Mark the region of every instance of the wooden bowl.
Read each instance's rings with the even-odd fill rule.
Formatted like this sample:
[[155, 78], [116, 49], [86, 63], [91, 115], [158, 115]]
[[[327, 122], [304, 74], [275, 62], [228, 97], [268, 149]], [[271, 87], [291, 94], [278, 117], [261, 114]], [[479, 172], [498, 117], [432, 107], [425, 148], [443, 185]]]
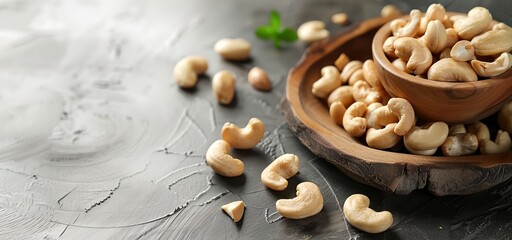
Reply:
[[512, 99], [512, 69], [497, 77], [471, 82], [444, 82], [425, 79], [405, 73], [397, 68], [389, 61], [384, 52], [382, 47], [384, 42], [391, 34], [390, 23], [387, 23], [378, 30], [373, 39], [372, 48], [373, 58], [383, 76], [383, 85], [386, 90], [391, 96], [405, 98], [411, 103], [414, 108], [415, 112], [420, 119], [428, 121], [442, 121], [450, 124], [461, 123], [468, 123], [483, 119], [498, 111], [507, 102]]
[[348, 176], [362, 183], [370, 185], [382, 190], [402, 194], [407, 194], [416, 189], [427, 189], [434, 194], [439, 195], [469, 194], [490, 188], [512, 177], [512, 152], [492, 155], [478, 155], [459, 157], [429, 156], [421, 156], [374, 149], [366, 146], [363, 140], [351, 136], [345, 132], [343, 128], [335, 124], [330, 118], [326, 104], [311, 93], [312, 84], [321, 76], [320, 71], [323, 66], [332, 65], [340, 53], [345, 53], [352, 59], [365, 60], [372, 57], [371, 46], [374, 35], [381, 26], [390, 20], [385, 18], [376, 18], [362, 22], [345, 33], [330, 40], [310, 47], [296, 66], [289, 73], [284, 96], [281, 103], [281, 110], [288, 125], [304, 145], [310, 149], [313, 153], [331, 163]]

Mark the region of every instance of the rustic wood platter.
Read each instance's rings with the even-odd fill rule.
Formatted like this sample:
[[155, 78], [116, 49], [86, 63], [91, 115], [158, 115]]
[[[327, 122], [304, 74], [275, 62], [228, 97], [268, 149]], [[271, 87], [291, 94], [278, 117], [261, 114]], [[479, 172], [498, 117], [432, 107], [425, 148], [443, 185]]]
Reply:
[[492, 187], [512, 177], [512, 150], [506, 153], [490, 155], [476, 155], [460, 157], [430, 156], [422, 156], [374, 149], [365, 145], [363, 140], [352, 137], [331, 120], [327, 107], [322, 100], [315, 97], [311, 92], [312, 83], [321, 77], [320, 72], [321, 68], [327, 65], [332, 65], [340, 53], [346, 53], [350, 58], [363, 61], [372, 57], [371, 46], [373, 37], [377, 30], [389, 20], [385, 18], [374, 18], [359, 23], [344, 33], [325, 42], [320, 42], [309, 47], [299, 62], [289, 73], [284, 96], [281, 103], [281, 110], [287, 123], [303, 144], [315, 154], [336, 166], [339, 170], [355, 180], [382, 190], [399, 194], [408, 194], [417, 189], [426, 189], [436, 195], [461, 195], [475, 193]]

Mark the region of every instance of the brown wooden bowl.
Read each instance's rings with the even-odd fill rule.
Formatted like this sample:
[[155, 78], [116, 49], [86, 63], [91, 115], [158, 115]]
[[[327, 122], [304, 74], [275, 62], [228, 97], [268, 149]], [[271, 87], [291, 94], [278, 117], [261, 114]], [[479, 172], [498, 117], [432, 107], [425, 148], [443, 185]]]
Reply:
[[[491, 115], [499, 110], [506, 103], [512, 99], [512, 69], [496, 77], [472, 82], [446, 82], [429, 80], [405, 73], [394, 66], [385, 55], [382, 47], [384, 42], [391, 34], [390, 23], [387, 23], [378, 30], [373, 39], [372, 48], [373, 58], [383, 76], [383, 85], [386, 90], [391, 96], [404, 98], [408, 100], [414, 108], [415, 112], [420, 119], [428, 121], [442, 121], [450, 124], [475, 122]], [[453, 15], [458, 13], [449, 13]]]
[[450, 195], [469, 194], [490, 188], [512, 177], [512, 152], [492, 155], [478, 155], [459, 157], [429, 156], [421, 156], [374, 149], [366, 146], [363, 140], [351, 136], [345, 132], [343, 128], [335, 124], [330, 118], [326, 104], [322, 100], [315, 97], [311, 92], [313, 82], [320, 78], [320, 71], [323, 66], [332, 65], [340, 53], [345, 53], [352, 59], [365, 60], [372, 57], [371, 46], [374, 35], [381, 26], [390, 20], [385, 18], [376, 18], [362, 22], [345, 33], [325, 42], [321, 42], [310, 47], [296, 66], [290, 70], [285, 89], [286, 93], [281, 102], [281, 110], [292, 132], [296, 134], [300, 141], [315, 154], [331, 163], [344, 173], [359, 182], [373, 186], [379, 189], [400, 194], [407, 194], [416, 189], [427, 189], [435, 195]]

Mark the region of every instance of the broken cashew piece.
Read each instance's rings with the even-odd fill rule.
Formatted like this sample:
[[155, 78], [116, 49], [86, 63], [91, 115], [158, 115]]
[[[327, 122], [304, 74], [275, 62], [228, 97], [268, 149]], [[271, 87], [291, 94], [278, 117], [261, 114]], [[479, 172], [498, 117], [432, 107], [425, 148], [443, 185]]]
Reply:
[[309, 21], [302, 24], [301, 24], [297, 30], [298, 38], [302, 41], [307, 42], [305, 43], [310, 43], [328, 38], [330, 34], [328, 30], [324, 28], [326, 27], [325, 26], [324, 22], [317, 20], [312, 20], [314, 21]]
[[452, 134], [448, 136], [444, 143], [441, 145], [441, 149], [444, 156], [459, 156], [470, 155], [474, 153], [478, 150], [479, 143], [477, 138], [474, 134], [468, 133], [458, 133], [456, 134]]
[[443, 58], [438, 61], [431, 66], [427, 73], [428, 80], [444, 81], [453, 82], [468, 82], [477, 81], [478, 77], [471, 66], [466, 62], [457, 61], [451, 58]]
[[460, 38], [466, 40], [470, 40], [481, 33], [484, 32], [491, 22], [492, 20], [492, 16], [488, 9], [481, 7], [475, 7], [469, 11], [466, 17], [459, 18], [454, 21], [453, 26], [456, 31], [457, 31]]
[[250, 43], [246, 40], [242, 38], [238, 38], [232, 39], [225, 38], [220, 40], [215, 43], [214, 47], [214, 51], [220, 55], [223, 59], [230, 61], [242, 61], [246, 60], [250, 57], [251, 47]]
[[218, 102], [225, 105], [229, 104], [233, 100], [235, 93], [235, 85], [236, 79], [235, 75], [231, 72], [226, 70], [222, 70], [217, 73], [213, 76], [212, 83], [212, 88]]
[[461, 61], [463, 62], [468, 61], [475, 58], [474, 52], [474, 48], [469, 41], [465, 40], [461, 40], [454, 44], [450, 51], [450, 57], [457, 61]]
[[173, 76], [178, 85], [182, 88], [186, 89], [195, 87], [198, 79], [198, 75], [205, 73], [208, 67], [208, 63], [206, 58], [199, 56], [189, 56], [180, 60], [175, 66], [173, 70]]
[[221, 133], [222, 139], [229, 143], [231, 147], [238, 149], [248, 149], [252, 148], [258, 144], [264, 136], [265, 130], [265, 125], [260, 119], [256, 118], [251, 118], [245, 128], [241, 128], [236, 125], [232, 123], [226, 122], [223, 127]]
[[416, 121], [415, 116], [414, 110], [411, 104], [406, 99], [400, 98], [391, 98], [386, 105], [390, 112], [394, 113], [398, 118], [398, 123], [395, 127], [394, 130], [396, 134], [402, 136], [406, 134], [414, 125]]
[[281, 191], [285, 189], [288, 185], [288, 179], [298, 173], [299, 169], [300, 161], [297, 155], [291, 154], [284, 154], [277, 158], [264, 169], [261, 174], [261, 180], [263, 184], [269, 188], [277, 191]]
[[341, 53], [337, 59], [335, 60], [335, 64], [334, 64], [338, 69], [340, 71], [344, 70], [343, 69], [350, 60], [348, 56], [344, 53]]
[[395, 40], [393, 44], [395, 49], [395, 55], [407, 62], [406, 66], [409, 71], [417, 75], [420, 75], [427, 71], [427, 69], [431, 66], [433, 59], [432, 54], [429, 49], [418, 40], [414, 38], [410, 37], [402, 37]]
[[422, 126], [414, 126], [404, 137], [404, 141], [407, 146], [412, 149], [417, 150], [427, 150], [436, 148], [442, 145], [446, 141], [449, 132], [449, 128], [447, 124], [443, 122], [434, 122], [432, 123], [428, 123]]
[[397, 123], [393, 123], [386, 125], [384, 128], [380, 129], [371, 128], [367, 130], [366, 137], [366, 142], [370, 147], [378, 149], [387, 149], [392, 147], [396, 145], [402, 138], [401, 136], [397, 135], [394, 131], [394, 129]]
[[388, 211], [376, 212], [373, 209], [369, 208], [370, 204], [370, 200], [367, 196], [360, 194], [353, 194], [346, 199], [343, 206], [343, 210], [345, 217], [350, 224], [355, 227], [363, 231], [370, 233], [378, 233], [383, 232], [390, 228], [393, 223], [393, 218], [392, 214]]
[[272, 88], [272, 83], [271, 83], [267, 74], [262, 68], [258, 67], [253, 67], [248, 73], [248, 82], [256, 89], [262, 91], [270, 91]]
[[499, 112], [498, 115], [498, 125], [500, 128], [501, 129], [508, 132], [508, 133], [512, 135], [512, 101], [509, 101], [509, 102], [505, 104]]
[[472, 60], [471, 62], [471, 66], [478, 76], [485, 77], [492, 77], [497, 76], [509, 70], [512, 66], [512, 56], [510, 53], [506, 52], [504, 53], [503, 53], [497, 58], [492, 62], [487, 62], [476, 60]]
[[367, 105], [362, 102], [356, 102], [348, 107], [343, 117], [343, 126], [346, 132], [352, 136], [357, 137], [362, 136], [366, 131], [366, 120], [364, 117], [367, 110]]
[[480, 149], [480, 153], [485, 155], [492, 154], [502, 153], [507, 152], [512, 150], [512, 143], [511, 138], [508, 132], [499, 129], [494, 142], [489, 139], [485, 140], [481, 143]]
[[315, 215], [321, 211], [323, 207], [323, 197], [321, 192], [317, 185], [311, 182], [303, 182], [298, 184], [296, 188], [296, 197], [292, 199], [281, 199], [276, 202], [276, 209], [278, 213], [284, 217], [292, 219], [301, 219]]
[[409, 20], [408, 22], [403, 19], [396, 19], [391, 22], [390, 25], [391, 31], [392, 29], [393, 36], [400, 37], [414, 37], [418, 31], [420, 26], [421, 15], [421, 11], [417, 9], [412, 9], [409, 15]]
[[245, 205], [243, 201], [235, 201], [221, 206], [222, 210], [232, 218], [234, 222], [236, 222], [240, 221], [243, 216], [245, 208]]
[[227, 177], [234, 177], [242, 175], [244, 171], [244, 165], [242, 161], [233, 157], [229, 155], [230, 147], [229, 143], [223, 140], [217, 140], [211, 145], [207, 151], [206, 156], [206, 160], [209, 166], [218, 174]]
[[334, 90], [342, 85], [342, 82], [340, 78], [340, 74], [337, 68], [333, 66], [326, 66], [322, 68], [321, 73], [322, 77], [313, 83], [312, 87], [312, 91], [313, 95], [314, 95], [321, 98], [326, 98]]

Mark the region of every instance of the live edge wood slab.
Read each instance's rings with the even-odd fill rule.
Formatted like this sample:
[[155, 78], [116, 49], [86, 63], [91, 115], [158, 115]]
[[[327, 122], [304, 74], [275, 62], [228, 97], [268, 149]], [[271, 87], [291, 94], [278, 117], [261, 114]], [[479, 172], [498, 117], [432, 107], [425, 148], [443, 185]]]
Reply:
[[428, 156], [423, 156], [373, 149], [364, 144], [364, 139], [353, 138], [331, 120], [327, 107], [322, 100], [312, 95], [311, 90], [313, 82], [320, 78], [320, 71], [323, 66], [332, 65], [340, 53], [345, 53], [353, 60], [365, 60], [372, 57], [371, 46], [373, 36], [381, 26], [390, 20], [385, 18], [374, 18], [360, 23], [343, 34], [324, 42], [320, 42], [309, 47], [299, 62], [289, 73], [285, 89], [286, 93], [281, 102], [281, 110], [291, 130], [295, 133], [302, 143], [314, 153], [332, 164], [344, 173], [355, 180], [379, 189], [400, 194], [408, 194], [417, 189], [426, 189], [436, 195], [461, 195], [475, 193], [492, 187], [512, 177], [512, 152], [492, 155], [476, 155], [460, 157]]

